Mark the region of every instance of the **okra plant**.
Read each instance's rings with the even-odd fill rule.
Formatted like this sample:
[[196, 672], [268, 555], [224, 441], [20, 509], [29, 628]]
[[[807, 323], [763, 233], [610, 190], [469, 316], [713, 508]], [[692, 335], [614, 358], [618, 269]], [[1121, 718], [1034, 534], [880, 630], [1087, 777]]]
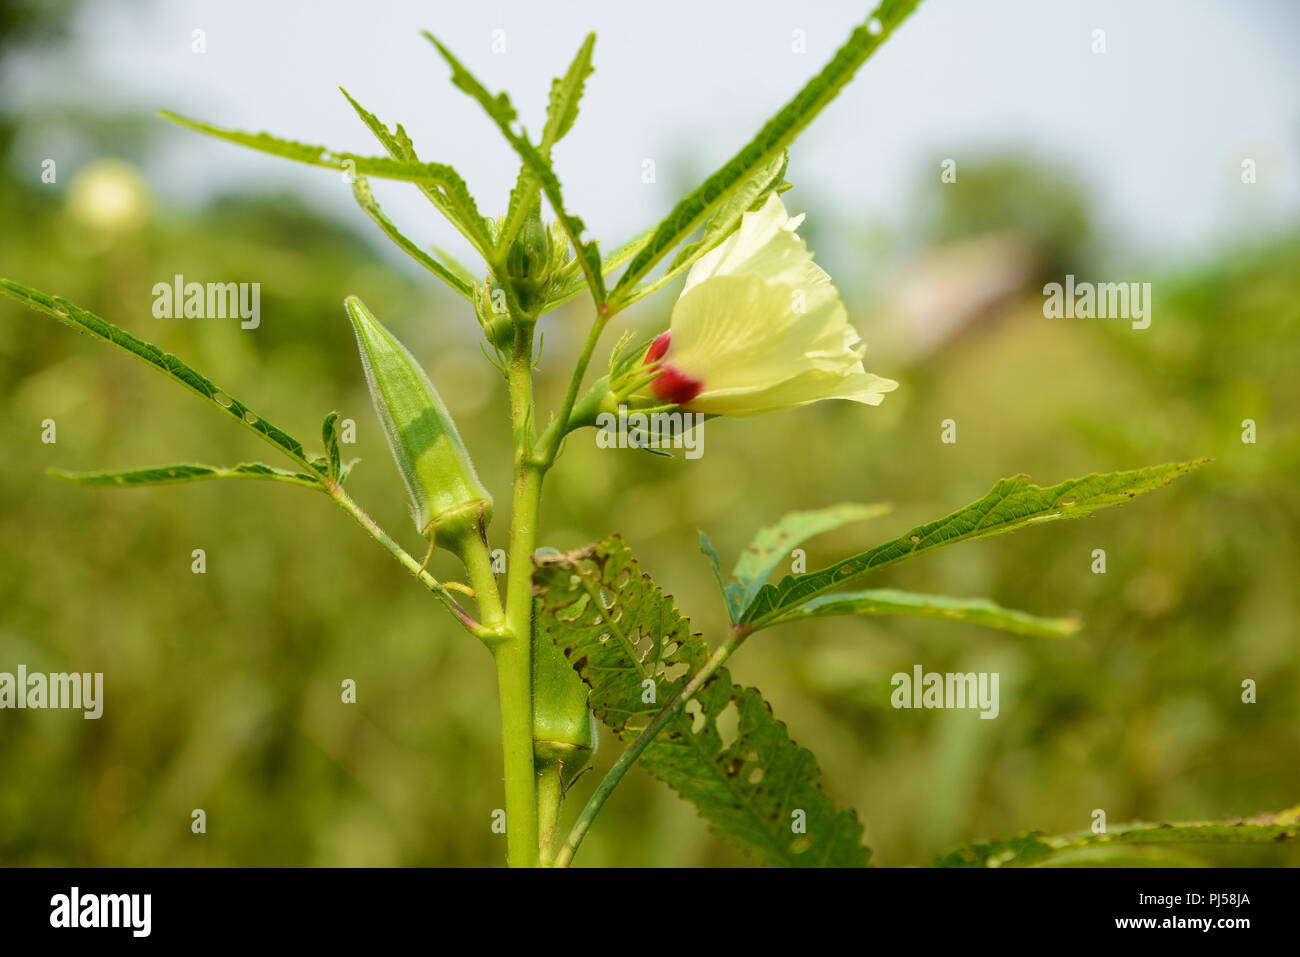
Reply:
[[[730, 627], [708, 644], [615, 535], [571, 553], [538, 548], [543, 482], [574, 434], [623, 422], [702, 421], [706, 417], [737, 418], [833, 399], [877, 406], [899, 383], [865, 370], [861, 340], [834, 285], [813, 259], [784, 204], [789, 146], [910, 14], [917, 0], [885, 0], [811, 80], [745, 145], [645, 233], [607, 252], [568, 206], [550, 155], [577, 119], [580, 98], [593, 68], [594, 36], [586, 36], [566, 72], [553, 82], [540, 137], [525, 131], [507, 95], [491, 93], [437, 38], [427, 36], [458, 88], [477, 102], [522, 164], [502, 216], [486, 217], [455, 169], [420, 157], [401, 124], [391, 127], [343, 93], [387, 155], [367, 156], [219, 127], [166, 112], [166, 119], [241, 146], [348, 174], [358, 206], [401, 248], [464, 300], [463, 313], [481, 326], [485, 356], [501, 371], [510, 398], [511, 501], [494, 504], [434, 383], [394, 333], [402, 317], [376, 318], [356, 295], [344, 302], [376, 413], [408, 495], [420, 548], [409, 552], [352, 499], [333, 411], [324, 420], [318, 454], [188, 364], [66, 300], [3, 279], [4, 294], [142, 360], [258, 435], [291, 463], [288, 469], [252, 461], [228, 467], [182, 464], [113, 472], [56, 473], [82, 486], [133, 487], [222, 478], [246, 478], [295, 484], [327, 495], [428, 590], [460, 627], [489, 648], [498, 673], [509, 865], [567, 866], [612, 790], [637, 761], [695, 805], [718, 833], [746, 847], [759, 862], [789, 866], [861, 866], [870, 858], [858, 816], [827, 797], [814, 756], [793, 742], [757, 689], [736, 686], [724, 665], [757, 632], [818, 617], [910, 615], [968, 621], [1028, 636], [1065, 637], [1080, 627], [1074, 619], [1038, 617], [987, 601], [878, 589], [845, 590], [879, 569], [939, 548], [1120, 505], [1204, 463], [1196, 460], [1086, 476], [1041, 488], [1019, 475], [1001, 480], [979, 501], [820, 569], [769, 580], [793, 550], [813, 536], [884, 513], [884, 506], [850, 504], [789, 514], [757, 534], [729, 573], [703, 532], [698, 544], [718, 583]], [[1270, 840], [1295, 833], [1294, 811], [1243, 822], [1129, 827], [1050, 838], [1035, 834], [964, 848], [934, 862], [943, 865], [1038, 864], [1099, 844]], [[372, 177], [413, 183], [483, 259], [474, 271], [405, 237], [376, 202], [368, 184]], [[553, 309], [579, 297], [589, 298], [587, 330], [558, 409], [538, 409], [533, 392], [539, 333]], [[666, 328], [642, 340], [624, 332], [594, 375], [591, 366], [621, 312], [684, 278]], [[596, 749], [598, 719], [623, 750], [601, 782], [586, 782], [587, 800], [563, 810]], [[427, 568], [438, 547], [459, 558], [465, 581], [439, 580]], [[490, 557], [489, 528], [508, 527], [509, 549], [501, 581]], [[655, 435], [636, 423], [635, 446], [654, 445]]]

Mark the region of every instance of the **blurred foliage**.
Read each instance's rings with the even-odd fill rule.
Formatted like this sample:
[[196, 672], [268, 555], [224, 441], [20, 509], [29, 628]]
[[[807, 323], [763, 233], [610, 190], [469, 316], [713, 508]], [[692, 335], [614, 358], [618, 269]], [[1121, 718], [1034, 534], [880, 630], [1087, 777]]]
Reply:
[[1048, 274], [1087, 269], [1094, 225], [1086, 189], [1059, 162], [1035, 161], [1020, 155], [1005, 154], [954, 164], [956, 180], [946, 184], [960, 189], [925, 189], [926, 182], [933, 180], [940, 163], [923, 167], [929, 179], [917, 182], [917, 240], [926, 243], [952, 242], [1012, 230], [1030, 241], [1038, 251]]
[[[913, 365], [874, 350], [868, 367], [903, 383], [877, 410], [840, 403], [708, 425], [699, 461], [598, 449], [588, 433], [572, 437], [547, 487], [542, 542], [568, 550], [619, 530], [643, 565], [712, 643], [727, 619], [696, 537], [702, 527], [727, 556], [787, 509], [892, 500], [897, 512], [809, 543], [810, 569], [978, 498], [997, 478], [1023, 470], [1042, 482], [1211, 454], [1217, 461], [1159, 494], [1091, 518], [950, 549], [874, 576], [867, 585], [985, 597], [1038, 614], [1082, 613], [1086, 628], [1065, 641], [1014, 637], [955, 622], [880, 619], [811, 621], [758, 635], [731, 663], [735, 681], [759, 686], [796, 741], [817, 753], [830, 795], [860, 812], [877, 864], [925, 863], [959, 843], [1036, 828], [1052, 833], [1086, 829], [1097, 807], [1112, 821], [1217, 818], [1292, 806], [1300, 789], [1297, 644], [1300, 490], [1294, 357], [1300, 342], [1300, 234], [1269, 238], [1153, 281], [1154, 323], [1142, 332], [1119, 320], [1045, 320], [1036, 288], [1000, 305], [998, 317]], [[499, 864], [505, 837], [490, 832], [491, 811], [502, 804], [495, 684], [488, 653], [452, 625], [435, 602], [324, 498], [293, 488], [227, 482], [117, 493], [82, 490], [47, 477], [45, 468], [118, 468], [188, 460], [227, 465], [266, 453], [260, 443], [138, 364], [11, 303], [0, 303], [0, 442], [10, 452], [0, 476], [0, 670], [104, 671], [106, 704], [100, 721], [57, 711], [0, 712], [0, 864]], [[241, 195], [186, 213], [142, 199], [139, 218], [92, 230], [61, 170], [57, 185], [26, 169], [4, 178], [0, 273], [72, 300], [182, 357], [310, 444], [331, 408], [358, 422], [353, 494], [413, 552], [421, 553], [383, 437], [372, 416], [342, 298], [355, 292], [425, 361], [498, 501], [507, 500], [508, 426], [503, 383], [479, 353], [471, 310], [372, 249], [359, 211], [353, 232], [280, 195]], [[974, 172], [906, 240], [915, 246], [1010, 228], [1065, 256], [1088, 223], [1084, 200], [1055, 203], [1049, 173], [993, 163], [987, 179]], [[577, 859], [580, 864], [728, 865], [746, 862], [666, 788], [635, 770], [606, 807]], [[920, 662], [929, 671], [999, 670], [1002, 715], [892, 710], [889, 677]], [[180, 273], [192, 281], [261, 281], [262, 325], [153, 317], [151, 287]], [[547, 316], [539, 385], [542, 408], [554, 408], [588, 315], [576, 305]], [[1197, 852], [1220, 864], [1298, 863], [1295, 849], [1281, 846]], [[663, 295], [633, 310], [646, 326], [665, 323], [671, 299]], [[595, 772], [575, 786], [578, 804], [617, 754], [606, 735]], [[849, 305], [868, 342], [881, 333], [862, 299]], [[340, 704], [340, 682], [356, 680], [358, 704]], [[192, 809], [207, 811], [207, 835], [190, 833]], [[1258, 704], [1240, 702], [1242, 679], [1258, 682]], [[958, 443], [939, 442], [944, 418], [958, 421]], [[207, 574], [191, 573], [192, 549], [207, 550]], [[57, 444], [41, 444], [42, 420], [57, 421]], [[1092, 574], [1092, 549], [1106, 549], [1107, 574]], [[1240, 441], [1245, 418], [1258, 422], [1258, 443]], [[434, 573], [455, 572], [440, 554]]]

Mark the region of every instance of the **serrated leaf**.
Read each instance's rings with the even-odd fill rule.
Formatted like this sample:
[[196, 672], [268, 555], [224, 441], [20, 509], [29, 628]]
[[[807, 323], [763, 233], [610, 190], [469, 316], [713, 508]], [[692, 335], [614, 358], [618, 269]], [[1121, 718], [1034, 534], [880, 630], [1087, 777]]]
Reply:
[[191, 463], [185, 463], [128, 470], [85, 472], [73, 472], [52, 468], [48, 470], [49, 474], [81, 486], [122, 488], [176, 484], [203, 480], [236, 478], [278, 481], [318, 489], [322, 487], [320, 479], [317, 475], [289, 471], [254, 462], [238, 464], [232, 467], [215, 467]]
[[661, 276], [638, 285], [619, 302], [620, 309], [650, 295], [674, 280], [729, 237], [740, 227], [744, 213], [759, 208], [772, 192], [781, 193], [791, 185], [783, 179], [788, 161], [788, 154], [783, 154], [759, 170], [755, 176], [743, 184], [723, 203], [706, 224], [701, 238], [681, 249]]
[[1266, 814], [1246, 819], [1183, 823], [1135, 823], [1108, 827], [1105, 833], [1095, 834], [1090, 831], [1047, 837], [1037, 831], [998, 841], [978, 843], [952, 851], [936, 859], [932, 867], [1005, 867], [1042, 866], [1086, 848], [1122, 846], [1166, 846], [1196, 844], [1224, 844], [1269, 843], [1294, 840], [1300, 835], [1300, 805], [1281, 812]]
[[848, 616], [907, 616], [962, 621], [1023, 635], [1046, 637], [1066, 637], [1077, 632], [1082, 625], [1076, 618], [1047, 618], [1003, 607], [987, 599], [930, 595], [891, 589], [877, 589], [825, 595], [800, 606], [780, 619], [782, 623], [817, 617]]
[[731, 574], [736, 583], [735, 600], [741, 609], [746, 609], [780, 562], [788, 558], [792, 550], [813, 537], [829, 532], [846, 524], [878, 517], [891, 511], [892, 506], [884, 503], [867, 504], [844, 503], [817, 510], [789, 512], [773, 525], [760, 529], [738, 559]]
[[592, 55], [596, 37], [594, 33], [588, 33], [564, 76], [553, 81], [549, 97], [546, 121], [541, 139], [540, 152], [549, 159], [551, 149], [572, 127], [578, 115], [580, 101], [583, 94], [586, 79], [593, 72]]
[[[593, 71], [591, 57], [595, 39], [595, 33], [589, 33], [564, 76], [553, 80], [542, 137], [538, 145], [538, 154], [549, 163], [553, 146], [569, 131], [575, 121], [586, 78]], [[529, 165], [525, 162], [521, 167], [514, 187], [502, 232], [502, 242], [510, 242], [515, 238], [535, 204], [540, 186], [539, 180]]]
[[383, 212], [373, 195], [370, 185], [364, 177], [358, 175], [353, 178], [353, 194], [358, 204], [397, 246], [468, 300], [474, 302], [474, 284], [426, 252], [419, 246], [399, 231]]
[[204, 399], [217, 409], [233, 418], [308, 470], [311, 465], [300, 442], [265, 419], [178, 358], [60, 297], [55, 297], [8, 280], [0, 279], [0, 293], [24, 304], [73, 328], [101, 339], [148, 364]]
[[1126, 471], [1088, 475], [1045, 488], [1031, 484], [1023, 474], [1000, 480], [985, 497], [939, 520], [915, 528], [903, 536], [804, 576], [787, 576], [777, 585], [764, 585], [741, 618], [756, 630], [781, 620], [786, 613], [804, 603], [874, 569], [890, 565], [940, 547], [1015, 530], [1047, 521], [1085, 517], [1100, 508], [1125, 503], [1138, 495], [1169, 484], [1175, 478], [1206, 463], [1209, 458]]
[[782, 185], [788, 164], [788, 153], [783, 153], [761, 167], [728, 196], [709, 220], [700, 239], [683, 247], [670, 263], [667, 276], [671, 277], [680, 273], [727, 238], [739, 227], [744, 213], [761, 207], [769, 194]]
[[280, 138], [264, 132], [255, 134], [223, 128], [164, 110], [158, 112], [161, 117], [193, 130], [242, 146], [310, 165], [349, 172], [353, 174], [410, 182], [421, 186], [444, 214], [487, 258], [493, 249], [489, 223], [481, 214], [463, 179], [452, 167], [442, 164], [387, 157], [370, 157]]
[[827, 65], [791, 100], [731, 159], [676, 205], [657, 228], [651, 241], [639, 251], [610, 294], [611, 308], [618, 308], [639, 281], [646, 276], [659, 260], [688, 237], [763, 167], [784, 151], [796, 137], [849, 82], [857, 71], [913, 10], [920, 0], [887, 0], [879, 4], [868, 21], [857, 27]]
[[[822, 790], [815, 757], [794, 743], [757, 690], [735, 686], [725, 668], [719, 668], [684, 708], [678, 711], [640, 756], [643, 765], [694, 804], [718, 833], [753, 851], [765, 863], [781, 866], [863, 866], [870, 853], [861, 843], [862, 827], [854, 811], [837, 808]], [[641, 570], [620, 538], [614, 537], [575, 553], [538, 557], [534, 579], [538, 633], [559, 645], [591, 689], [590, 706], [622, 740], [634, 739], [709, 660], [709, 649], [671, 602]], [[792, 833], [796, 810], [804, 813], [807, 833]], [[656, 688], [654, 702], [645, 702], [646, 680]]]
[[[591, 241], [584, 242], [581, 237], [586, 228], [583, 221], [567, 212], [560, 183], [549, 162], [523, 133], [515, 130], [514, 124], [517, 114], [507, 94], [492, 95], [464, 66], [457, 58], [429, 32], [423, 34], [433, 44], [452, 70], [452, 82], [478, 102], [519, 155], [526, 166], [537, 178], [541, 188], [572, 245], [598, 309], [603, 307], [606, 295], [598, 243]], [[512, 208], [518, 205], [512, 196]]]

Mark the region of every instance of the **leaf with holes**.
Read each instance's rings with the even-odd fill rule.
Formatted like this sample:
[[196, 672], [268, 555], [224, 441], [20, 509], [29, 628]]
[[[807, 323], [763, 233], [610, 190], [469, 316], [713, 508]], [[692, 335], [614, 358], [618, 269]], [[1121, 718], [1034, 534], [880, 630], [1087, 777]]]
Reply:
[[985, 497], [939, 520], [915, 528], [898, 538], [809, 574], [785, 577], [778, 585], [764, 585], [740, 619], [757, 630], [798, 615], [799, 606], [868, 572], [946, 545], [1007, 532], [1053, 520], [1086, 517], [1099, 508], [1125, 503], [1141, 494], [1169, 484], [1179, 476], [1206, 463], [1209, 458], [1118, 472], [1093, 474], [1048, 487], [1033, 486], [1023, 474], [1000, 480]]
[[1003, 607], [988, 599], [955, 597], [923, 594], [892, 589], [876, 589], [825, 595], [806, 603], [781, 620], [794, 621], [817, 617], [850, 616], [898, 616], [932, 618], [968, 622], [1017, 634], [1044, 637], [1066, 637], [1080, 630], [1081, 622], [1076, 618], [1047, 618]]
[[1166, 848], [1179, 845], [1272, 843], [1300, 838], [1300, 804], [1284, 811], [1264, 814], [1245, 819], [1183, 823], [1135, 823], [1109, 827], [1104, 833], [1084, 832], [1048, 837], [1037, 831], [1002, 840], [975, 844], [955, 850], [937, 859], [933, 867], [1023, 867], [1075, 861], [1082, 863], [1097, 863], [1097, 858], [1076, 858], [1080, 852], [1090, 849], [1111, 849], [1156, 846]]
[[[792, 550], [812, 538], [850, 523], [871, 519], [888, 513], [893, 506], [883, 503], [867, 504], [845, 503], [817, 510], [789, 512], [773, 525], [760, 529], [739, 557], [732, 571], [734, 582], [726, 587], [729, 605], [734, 604], [742, 611], [747, 608], [780, 562], [789, 556]], [[734, 621], [739, 620], [740, 612], [732, 616]]]
[[[725, 668], [719, 668], [644, 750], [641, 763], [697, 807], [718, 833], [746, 847], [767, 864], [792, 867], [865, 866], [871, 853], [862, 844], [862, 825], [853, 811], [837, 807], [822, 790], [820, 771], [812, 754], [794, 743], [757, 690], [735, 686]], [[633, 740], [678, 693], [710, 657], [709, 649], [651, 579], [642, 572], [622, 540], [616, 536], [575, 553], [538, 556], [534, 577], [536, 622], [541, 636], [556, 643], [592, 690], [589, 704], [620, 739]]]
[[87, 472], [71, 472], [55, 468], [47, 469], [49, 474], [81, 486], [123, 488], [174, 484], [214, 479], [239, 478], [276, 481], [319, 489], [323, 487], [320, 477], [312, 474], [292, 472], [256, 462], [242, 463], [226, 468], [187, 463], [127, 470]]

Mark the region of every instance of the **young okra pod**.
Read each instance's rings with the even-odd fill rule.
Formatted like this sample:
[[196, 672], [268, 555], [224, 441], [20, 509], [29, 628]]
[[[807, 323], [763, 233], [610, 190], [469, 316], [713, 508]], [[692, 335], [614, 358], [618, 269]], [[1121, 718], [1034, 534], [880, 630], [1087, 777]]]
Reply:
[[356, 296], [349, 296], [344, 302], [356, 335], [372, 401], [412, 503], [412, 514], [419, 532], [459, 553], [467, 536], [481, 536], [491, 515], [492, 498], [480, 481], [456, 426], [430, 379], [408, 350], [382, 325]]

